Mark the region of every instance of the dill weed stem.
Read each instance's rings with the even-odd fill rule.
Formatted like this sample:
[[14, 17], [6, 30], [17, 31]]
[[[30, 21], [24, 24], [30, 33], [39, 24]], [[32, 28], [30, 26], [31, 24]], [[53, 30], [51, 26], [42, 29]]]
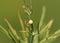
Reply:
[[30, 20], [29, 23], [31, 27], [29, 31], [31, 34], [29, 34], [29, 43], [33, 43], [34, 37], [33, 33], [34, 31], [33, 22], [34, 21]]
[[34, 30], [33, 25], [32, 23], [31, 25], [31, 29], [30, 33], [31, 31], [31, 36], [30, 43], [33, 43], [34, 34], [33, 36], [32, 34]]
[[31, 18], [32, 10], [32, 0], [29, 0], [29, 2], [28, 6], [26, 5], [25, 0], [24, 1], [24, 6], [23, 7], [25, 14], [26, 12], [29, 17], [29, 19], [28, 23], [30, 27], [29, 31], [28, 42], [29, 43], [33, 43], [34, 37], [33, 33], [34, 31], [33, 22]]

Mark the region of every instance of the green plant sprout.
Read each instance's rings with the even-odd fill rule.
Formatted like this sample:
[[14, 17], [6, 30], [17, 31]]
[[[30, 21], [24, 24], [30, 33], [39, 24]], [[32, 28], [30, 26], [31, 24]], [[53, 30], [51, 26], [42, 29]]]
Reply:
[[[30, 4], [29, 4], [31, 6], [25, 5], [25, 1], [24, 1], [24, 4], [22, 8], [24, 9], [24, 11], [29, 16], [29, 20], [28, 21], [27, 20], [25, 24], [26, 24], [26, 26], [24, 24], [20, 14], [18, 10], [18, 17], [21, 25], [22, 30], [21, 31], [19, 31], [21, 34], [22, 35], [22, 38], [21, 38], [21, 36], [19, 36], [16, 31], [12, 26], [6, 18], [4, 20], [7, 23], [8, 26], [8, 31], [3, 26], [0, 25], [0, 32], [4, 33], [4, 34], [6, 34], [7, 37], [10, 38], [11, 40], [13, 40], [14, 43], [50, 43], [55, 40], [56, 38], [60, 36], [60, 29], [55, 32], [54, 32], [54, 34], [51, 35], [49, 35], [49, 31], [50, 31], [50, 29], [54, 21], [52, 18], [44, 27], [41, 29], [42, 26], [43, 26], [43, 22], [45, 17], [46, 7], [45, 6], [42, 7], [43, 9], [42, 9], [42, 14], [40, 19], [40, 21], [38, 26], [38, 28], [36, 28], [36, 31], [34, 27], [34, 21], [32, 20], [31, 15], [32, 14], [32, 0], [30, 0]], [[22, 39], [22, 38], [24, 38]]]

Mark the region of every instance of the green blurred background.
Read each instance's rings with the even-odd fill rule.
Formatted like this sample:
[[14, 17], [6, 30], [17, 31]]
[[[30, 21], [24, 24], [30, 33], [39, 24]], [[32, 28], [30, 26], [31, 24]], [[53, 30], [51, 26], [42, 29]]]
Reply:
[[[34, 23], [37, 24], [38, 23], [41, 16], [42, 11], [42, 7], [45, 6], [46, 6], [46, 12], [45, 15], [46, 13], [44, 21], [46, 23], [51, 19], [55, 20], [54, 21], [53, 25], [51, 29], [50, 34], [54, 34], [52, 33], [57, 30], [58, 28], [59, 30], [60, 24], [60, 0], [32, 0], [33, 4], [32, 2], [33, 10], [33, 14], [31, 15], [33, 20], [34, 20]], [[22, 3], [23, 0], [0, 0], [0, 23], [3, 27], [7, 29], [7, 25], [4, 21], [4, 18], [7, 18], [14, 28], [16, 28], [17, 32], [20, 28], [20, 24], [19, 23], [18, 16], [17, 13], [18, 15], [18, 10], [22, 11], [21, 12], [22, 19], [24, 20], [28, 18], [27, 15], [26, 15], [22, 12], [23, 10], [21, 8], [23, 4], [23, 1]], [[7, 35], [1, 34], [1, 31], [0, 34], [0, 43], [12, 43], [14, 42], [7, 37], [5, 36]], [[54, 43], [60, 43], [60, 37], [59, 37], [54, 41], [52, 42]], [[28, 1], [30, 0], [25, 0]], [[28, 2], [27, 1], [27, 3], [28, 3]], [[23, 19], [23, 17], [24, 17], [24, 18]], [[36, 26], [36, 25], [35, 24], [35, 26]]]

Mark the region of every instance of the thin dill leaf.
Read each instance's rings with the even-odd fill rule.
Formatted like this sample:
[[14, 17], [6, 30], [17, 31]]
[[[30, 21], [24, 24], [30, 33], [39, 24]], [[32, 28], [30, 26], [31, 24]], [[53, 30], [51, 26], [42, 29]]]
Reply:
[[60, 37], [60, 29], [59, 29], [53, 34], [55, 35], [59, 35]]
[[8, 31], [5, 31], [7, 30], [0, 25], [0, 29], [2, 29], [1, 32], [3, 32], [5, 34], [11, 39], [10, 35], [9, 35]]
[[18, 40], [20, 40], [20, 38], [17, 33], [15, 29], [14, 31], [14, 29], [8, 21], [6, 18], [5, 21], [7, 23], [9, 28], [13, 34], [16, 38]]
[[[43, 10], [42, 14], [39, 24], [38, 30], [38, 34], [40, 34], [39, 31], [40, 33], [41, 27], [43, 25], [43, 21], [45, 16], [45, 13], [46, 9], [44, 5], [43, 8], [42, 12]], [[40, 42], [40, 35], [38, 37], [38, 43]]]
[[40, 39], [42, 39], [46, 38], [48, 41], [49, 31], [52, 25], [53, 21], [52, 18], [45, 27], [44, 26], [40, 32]]
[[[22, 31], [25, 31], [24, 24], [19, 12], [18, 10], [18, 17], [21, 25]], [[25, 36], [25, 32], [22, 33], [23, 37], [24, 39], [26, 35]]]
[[60, 36], [60, 29], [55, 32], [55, 33], [48, 37], [48, 41], [47, 42], [45, 37], [44, 39], [40, 41], [40, 43], [44, 43], [49, 42], [47, 43], [51, 42], [50, 43], [58, 37]]
[[53, 20], [50, 20], [46, 26], [40, 31], [41, 34], [45, 31], [50, 29], [51, 25], [52, 27]]
[[43, 6], [43, 10], [41, 18], [39, 24], [39, 31], [41, 27], [42, 26], [45, 15], [46, 8], [44, 7], [46, 6]]
[[17, 43], [17, 41], [11, 32], [9, 30], [9, 34], [11, 38], [14, 42], [15, 43]]
[[19, 11], [18, 10], [18, 15], [21, 26], [22, 30], [25, 30], [23, 21], [20, 15]]

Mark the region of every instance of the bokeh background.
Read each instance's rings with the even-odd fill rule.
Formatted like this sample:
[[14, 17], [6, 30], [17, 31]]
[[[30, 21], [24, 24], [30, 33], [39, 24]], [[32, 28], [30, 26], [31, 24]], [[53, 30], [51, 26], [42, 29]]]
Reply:
[[[37, 24], [38, 23], [41, 16], [42, 11], [42, 7], [45, 6], [46, 6], [46, 11], [45, 16], [44, 23], [46, 23], [51, 19], [55, 20], [54, 21], [53, 26], [51, 28], [50, 34], [53, 34], [56, 30], [60, 28], [60, 0], [32, 0], [32, 5], [33, 7], [32, 11], [33, 9], [33, 14], [31, 15], [33, 20], [34, 20], [34, 23]], [[7, 25], [4, 20], [6, 18], [7, 18], [14, 28], [18, 31], [20, 28], [20, 26], [18, 17], [17, 13], [18, 15], [18, 10], [22, 11], [21, 12], [20, 14], [21, 14], [23, 20], [27, 19], [25, 20], [27, 20], [28, 16], [24, 14], [22, 9], [23, 1], [24, 0], [0, 0], [0, 25], [1, 25], [5, 28], [7, 29]], [[11, 40], [5, 35], [0, 32], [0, 43], [13, 43], [13, 41]], [[57, 38], [57, 39], [52, 42], [54, 43], [60, 43], [60, 37]], [[26, 0], [26, 4], [28, 4], [28, 1], [30, 0]], [[36, 26], [36, 25], [35, 24], [35, 26]]]

